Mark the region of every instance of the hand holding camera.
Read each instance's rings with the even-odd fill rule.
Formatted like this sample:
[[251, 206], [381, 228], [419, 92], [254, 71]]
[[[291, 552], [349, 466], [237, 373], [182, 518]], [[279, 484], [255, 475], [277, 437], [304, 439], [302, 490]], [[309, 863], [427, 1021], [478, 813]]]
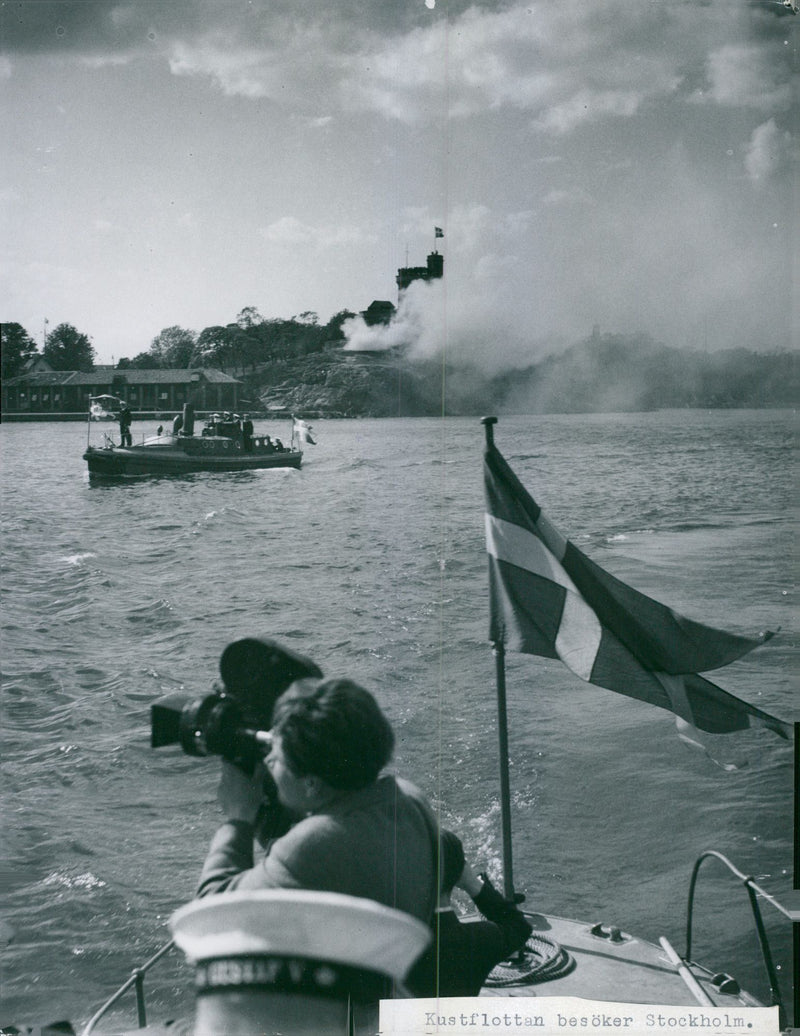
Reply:
[[254, 825], [263, 801], [263, 764], [257, 764], [252, 777], [248, 777], [240, 767], [223, 759], [220, 782], [217, 793], [217, 799], [227, 821], [242, 821]]

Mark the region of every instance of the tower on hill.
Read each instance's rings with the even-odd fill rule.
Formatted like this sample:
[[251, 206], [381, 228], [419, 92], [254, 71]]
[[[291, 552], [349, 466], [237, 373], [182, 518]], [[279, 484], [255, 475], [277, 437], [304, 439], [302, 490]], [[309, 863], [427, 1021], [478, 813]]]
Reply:
[[428, 281], [443, 278], [444, 257], [435, 249], [427, 257], [427, 265], [423, 267], [404, 267], [398, 269], [396, 279], [399, 297], [413, 281], [420, 280]]

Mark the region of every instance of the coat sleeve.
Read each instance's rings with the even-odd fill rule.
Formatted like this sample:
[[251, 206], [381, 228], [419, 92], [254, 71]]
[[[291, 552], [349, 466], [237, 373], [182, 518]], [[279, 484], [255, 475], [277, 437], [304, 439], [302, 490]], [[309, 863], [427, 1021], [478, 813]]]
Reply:
[[201, 873], [196, 893], [197, 898], [224, 891], [229, 891], [236, 887], [236, 881], [239, 876], [253, 867], [253, 825], [243, 821], [228, 821], [219, 828], [214, 836]]
[[331, 838], [325, 818], [306, 818], [283, 836], [272, 841], [265, 856], [254, 865], [253, 844], [255, 830], [252, 824], [240, 820], [227, 822], [220, 827], [213, 838], [201, 875], [196, 894], [197, 898], [224, 891], [292, 888], [325, 888], [326, 862], [328, 858], [326, 848]]

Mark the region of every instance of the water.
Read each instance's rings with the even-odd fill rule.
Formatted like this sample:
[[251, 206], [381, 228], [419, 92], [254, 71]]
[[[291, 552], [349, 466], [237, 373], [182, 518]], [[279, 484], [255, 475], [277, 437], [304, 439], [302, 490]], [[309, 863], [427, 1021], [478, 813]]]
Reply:
[[[481, 427], [476, 419], [317, 422], [303, 469], [89, 484], [81, 456], [87, 429], [80, 424], [11, 424], [0, 429], [3, 471], [3, 715], [4, 917], [14, 934], [6, 951], [0, 1024], [70, 1019], [76, 1026], [168, 938], [166, 920], [190, 896], [215, 825], [216, 760], [192, 760], [172, 749], [149, 749], [149, 704], [162, 693], [208, 691], [225, 644], [244, 635], [270, 635], [313, 657], [328, 675], [352, 675], [375, 692], [397, 728], [396, 770], [420, 784], [464, 841], [472, 861], [500, 876], [500, 843], [493, 658], [486, 640], [488, 604], [482, 518]], [[720, 756], [749, 764], [730, 775], [679, 741], [669, 714], [583, 683], [550, 660], [510, 655], [507, 659], [515, 879], [530, 908], [614, 924], [653, 940], [664, 933], [682, 950], [688, 875], [699, 851], [716, 847], [778, 896], [792, 887], [792, 751], [766, 730], [710, 739]], [[698, 620], [742, 632], [783, 627], [771, 643], [715, 675], [720, 685], [788, 721], [797, 720], [798, 623], [792, 595], [797, 556], [795, 416], [787, 411], [678, 411], [641, 414], [502, 418], [495, 431], [498, 446], [551, 519], [593, 558], [624, 580]], [[713, 866], [700, 886], [695, 949], [766, 997], [744, 891]], [[189, 971], [177, 957], [146, 981], [155, 1020], [188, 995]], [[790, 926], [770, 910], [767, 916], [785, 997], [791, 1002]], [[135, 423], [135, 437], [156, 428]]]

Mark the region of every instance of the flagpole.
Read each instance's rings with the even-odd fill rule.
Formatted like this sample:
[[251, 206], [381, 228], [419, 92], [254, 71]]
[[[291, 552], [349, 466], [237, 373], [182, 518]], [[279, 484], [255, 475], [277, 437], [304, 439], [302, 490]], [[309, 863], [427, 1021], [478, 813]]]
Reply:
[[493, 652], [495, 656], [498, 709], [498, 740], [500, 764], [501, 816], [501, 824], [503, 848], [503, 873], [505, 898], [515, 902], [513, 877], [510, 801], [510, 789], [505, 674], [505, 651], [503, 643], [493, 642]]
[[[511, 829], [509, 762], [505, 667], [505, 649], [502, 641], [493, 641], [492, 646], [495, 662], [498, 711], [498, 738], [500, 773], [501, 813], [501, 825], [503, 849], [503, 880], [505, 897], [512, 901], [516, 900], [513, 881], [513, 859]], [[494, 447], [493, 436], [493, 425], [498, 422], [496, 417], [485, 417], [480, 420], [485, 429], [487, 451]]]
[[[800, 722], [796, 722], [793, 727], [794, 741], [794, 833], [793, 888], [796, 893], [800, 892]], [[795, 920], [792, 925], [793, 952], [794, 966], [796, 975], [800, 964], [800, 922]], [[795, 981], [793, 994], [793, 1018], [795, 1027], [800, 1023], [800, 982]]]

